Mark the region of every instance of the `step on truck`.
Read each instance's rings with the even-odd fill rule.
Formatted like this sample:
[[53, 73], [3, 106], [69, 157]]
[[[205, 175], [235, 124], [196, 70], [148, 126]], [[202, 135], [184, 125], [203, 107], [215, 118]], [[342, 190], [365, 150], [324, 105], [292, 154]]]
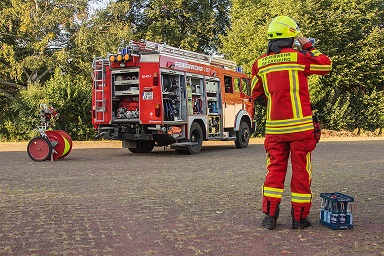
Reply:
[[93, 60], [92, 121], [94, 126], [98, 131], [98, 138], [122, 140], [122, 148], [127, 148], [134, 153], [150, 153], [155, 146], [162, 147], [168, 146], [180, 153], [189, 154], [198, 154], [201, 150], [203, 141], [233, 141], [238, 149], [247, 147], [251, 133], [255, 130], [254, 115], [254, 105], [251, 99], [250, 79], [234, 62], [218, 57], [202, 54], [170, 46], [166, 44], [147, 41], [136, 42], [132, 41], [127, 46], [120, 48], [117, 52], [106, 57], [98, 57]]

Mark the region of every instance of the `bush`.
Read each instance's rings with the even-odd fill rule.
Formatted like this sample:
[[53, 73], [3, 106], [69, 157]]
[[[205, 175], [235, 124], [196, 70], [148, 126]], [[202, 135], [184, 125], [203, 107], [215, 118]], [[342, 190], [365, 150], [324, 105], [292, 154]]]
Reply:
[[87, 140], [95, 136], [95, 132], [91, 123], [91, 81], [78, 78], [61, 72], [61, 69], [56, 69], [52, 78], [47, 82], [45, 86], [38, 84], [30, 84], [26, 90], [20, 92], [20, 100], [13, 103], [11, 107], [11, 116], [5, 124], [8, 136], [10, 140], [27, 140], [37, 134], [32, 130], [40, 124], [39, 104], [45, 104], [53, 107], [59, 112], [60, 116], [56, 121], [53, 121], [53, 128], [63, 130], [70, 134], [73, 140]]

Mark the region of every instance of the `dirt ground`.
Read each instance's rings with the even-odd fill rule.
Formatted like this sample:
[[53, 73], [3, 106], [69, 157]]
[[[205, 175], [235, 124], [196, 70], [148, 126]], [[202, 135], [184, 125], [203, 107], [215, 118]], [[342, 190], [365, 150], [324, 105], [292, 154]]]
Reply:
[[[171, 149], [156, 148], [151, 154], [134, 154], [122, 148], [120, 141], [74, 142], [72, 151], [66, 158], [55, 161], [35, 162], [28, 157], [26, 150], [27, 143], [0, 143], [0, 255], [122, 255], [139, 256], [154, 255], [169, 256], [210, 255], [214, 256], [277, 255], [319, 256], [338, 255], [384, 255], [384, 205], [383, 201], [384, 137], [354, 137], [344, 138], [328, 137], [321, 140], [313, 154], [313, 205], [310, 217], [314, 226], [303, 230], [291, 230], [290, 208], [289, 173], [287, 177], [281, 212], [277, 229], [272, 231], [266, 230], [261, 226], [261, 187], [265, 174], [265, 152], [262, 139], [253, 139], [246, 149], [236, 149], [233, 142], [204, 143], [202, 153], [192, 156], [178, 155]], [[332, 230], [318, 223], [321, 192], [340, 192], [355, 197], [353, 212], [354, 228], [350, 230]]]
[[[96, 141], [74, 141], [72, 147], [73, 149], [96, 148], [121, 148], [121, 141], [112, 140], [106, 141], [108, 140], [100, 140]], [[348, 134], [350, 136], [335, 136], [327, 133], [322, 135], [321, 142], [338, 141], [367, 141], [384, 140], [384, 136], [355, 136]], [[0, 142], [0, 151], [21, 151], [25, 150], [28, 144], [28, 140], [23, 142]], [[234, 142], [205, 142], [205, 145], [232, 145]], [[262, 144], [264, 140], [263, 138], [252, 138], [250, 141], [251, 144]]]

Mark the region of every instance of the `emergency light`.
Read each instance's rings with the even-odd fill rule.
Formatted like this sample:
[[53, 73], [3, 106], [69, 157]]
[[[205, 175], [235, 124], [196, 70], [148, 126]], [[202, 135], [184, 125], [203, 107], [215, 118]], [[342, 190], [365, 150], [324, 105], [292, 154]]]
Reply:
[[124, 54], [124, 58], [123, 56], [124, 61], [129, 61], [131, 57], [130, 54]]
[[115, 62], [116, 60], [116, 56], [114, 55], [110, 55], [109, 59], [111, 63], [112, 62]]
[[116, 55], [113, 54], [109, 56], [109, 61], [112, 62], [116, 62], [129, 61], [131, 58], [131, 54], [126, 53], [124, 54], [120, 54], [120, 53]]
[[120, 62], [123, 60], [123, 55], [122, 54], [118, 54], [116, 58], [117, 61]]

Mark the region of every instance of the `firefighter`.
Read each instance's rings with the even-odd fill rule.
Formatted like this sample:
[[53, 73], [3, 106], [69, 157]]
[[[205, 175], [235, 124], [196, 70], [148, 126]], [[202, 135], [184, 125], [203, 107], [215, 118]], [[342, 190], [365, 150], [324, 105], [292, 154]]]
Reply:
[[[258, 58], [254, 63], [252, 69], [252, 97], [256, 103], [266, 106], [266, 121], [264, 145], [267, 153], [267, 173], [262, 189], [263, 200], [262, 209], [265, 216], [262, 223], [268, 229], [275, 229], [277, 219], [279, 215], [279, 207], [283, 192], [289, 157], [291, 158], [292, 172], [291, 185], [292, 229], [300, 229], [308, 227], [311, 223], [308, 217], [311, 208], [312, 196], [310, 187], [312, 177], [311, 152], [316, 148], [316, 143], [307, 77], [312, 74], [325, 75], [331, 71], [331, 60], [314, 47], [308, 39], [301, 36], [297, 23], [288, 16], [278, 16], [270, 22], [267, 34], [268, 38], [268, 45], [267, 52]], [[295, 39], [300, 45], [300, 49], [295, 49]]]

